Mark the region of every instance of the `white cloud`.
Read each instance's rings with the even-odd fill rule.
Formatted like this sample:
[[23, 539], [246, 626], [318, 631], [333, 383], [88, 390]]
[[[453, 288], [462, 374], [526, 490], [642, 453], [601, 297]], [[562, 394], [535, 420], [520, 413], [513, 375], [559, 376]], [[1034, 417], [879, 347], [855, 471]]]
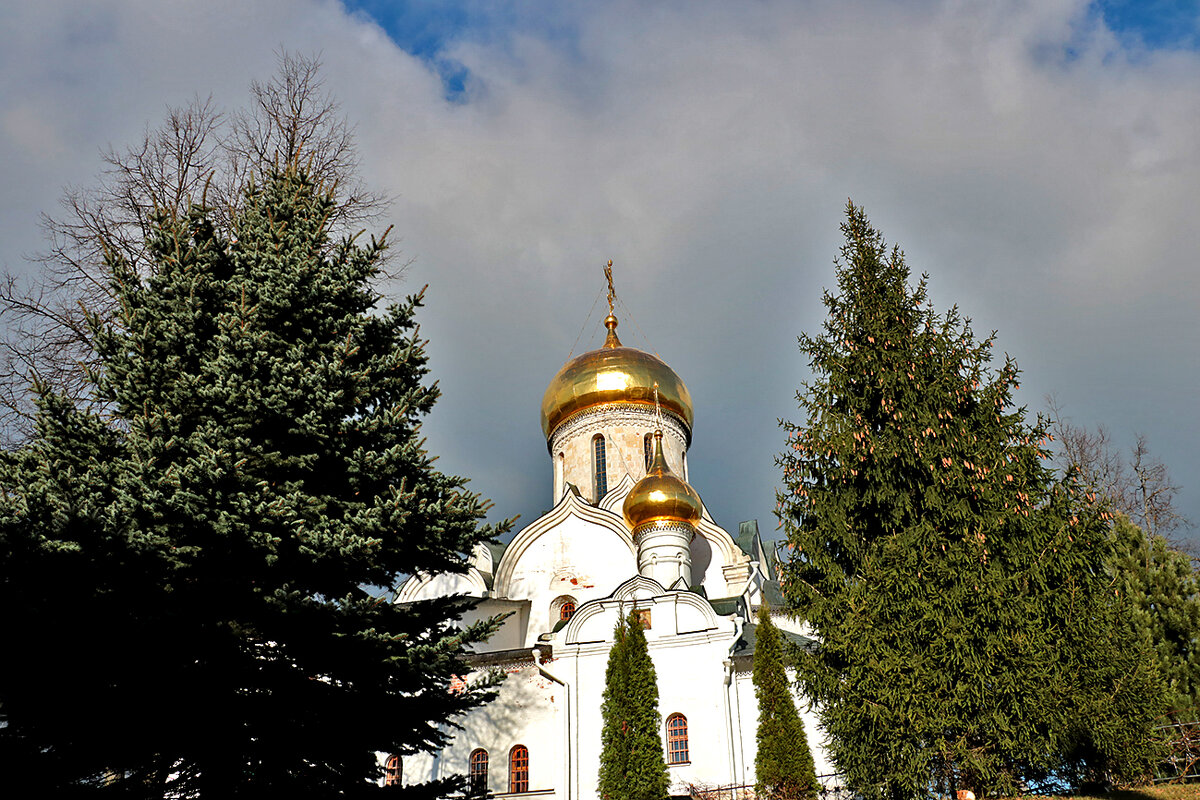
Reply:
[[[468, 37], [447, 52], [471, 71], [464, 102], [448, 102], [433, 71], [395, 47], [378, 27], [330, 2], [265, 4], [61, 4], [51, 9], [20, 9], [0, 37], [6, 161], [27, 142], [72, 153], [51, 166], [0, 166], [5, 263], [38, 245], [23, 210], [46, 208], [63, 182], [87, 183], [102, 145], [135, 141], [145, 123], [196, 92], [236, 106], [250, 78], [270, 75], [276, 47], [323, 51], [328, 81], [359, 128], [367, 180], [397, 197], [393, 213], [405, 253], [418, 258], [405, 289], [431, 282], [426, 327], [446, 396], [429, 429], [445, 466], [476, 476], [476, 488], [498, 498], [498, 512], [534, 515], [549, 503], [549, 472], [536, 423], [541, 390], [567, 354], [600, 285], [600, 265], [610, 257], [631, 319], [621, 325], [629, 343], [659, 351], [687, 380], [698, 405], [691, 477], [721, 522], [756, 516], [770, 529], [778, 416], [796, 416], [791, 392], [805, 376], [794, 335], [821, 325], [820, 287], [831, 285], [839, 215], [847, 195], [862, 203], [885, 234], [905, 247], [915, 272], [928, 271], [939, 307], [958, 302], [1027, 369], [1027, 403], [1053, 391], [1080, 422], [1104, 422], [1120, 434], [1142, 429], [1185, 484], [1190, 515], [1200, 517], [1199, 437], [1191, 410], [1200, 382], [1195, 192], [1200, 178], [1200, 61], [1194, 53], [1125, 52], [1080, 2], [998, 3], [625, 3], [525, 6], [513, 11], [515, 36]], [[576, 350], [598, 342], [598, 317]]]

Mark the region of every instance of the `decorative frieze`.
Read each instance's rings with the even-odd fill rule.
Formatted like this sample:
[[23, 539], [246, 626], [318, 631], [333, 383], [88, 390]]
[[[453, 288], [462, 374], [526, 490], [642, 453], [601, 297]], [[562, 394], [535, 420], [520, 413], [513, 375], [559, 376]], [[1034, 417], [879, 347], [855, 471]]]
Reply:
[[685, 537], [688, 543], [695, 539], [696, 532], [692, 526], [684, 523], [665, 521], [656, 521], [649, 524], [639, 526], [633, 533], [634, 542], [640, 546], [644, 540], [651, 535], [658, 534], [664, 535], [673, 533]]
[[[655, 409], [649, 405], [629, 403], [599, 406], [579, 412], [557, 427], [549, 439], [549, 448], [552, 453], [558, 451], [560, 444], [568, 439], [581, 434], [589, 437], [613, 427], [644, 428], [648, 432], [655, 430], [658, 424]], [[664, 410], [662, 414], [664, 437], [673, 437], [677, 448], [684, 451], [690, 443], [690, 433], [682, 420], [671, 412]]]

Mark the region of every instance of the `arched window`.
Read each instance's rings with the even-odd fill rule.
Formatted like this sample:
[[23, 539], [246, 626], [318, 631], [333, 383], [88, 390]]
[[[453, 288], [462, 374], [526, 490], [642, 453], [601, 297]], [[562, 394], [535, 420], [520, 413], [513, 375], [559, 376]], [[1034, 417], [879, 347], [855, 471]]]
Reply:
[[607, 492], [607, 473], [606, 462], [605, 441], [602, 435], [598, 434], [593, 438], [594, 478], [595, 502], [599, 502]]
[[551, 624], [568, 621], [573, 616], [577, 603], [576, 599], [570, 595], [565, 594], [557, 597], [552, 601], [549, 608]]
[[509, 759], [509, 793], [523, 793], [529, 791], [529, 755], [528, 748], [523, 745], [516, 745], [511, 749]]
[[667, 739], [667, 764], [681, 764], [689, 762], [687, 723], [686, 717], [678, 712], [668, 716], [666, 723]]
[[468, 786], [470, 797], [484, 797], [487, 793], [487, 784], [489, 759], [488, 752], [483, 749], [476, 749], [470, 754], [469, 769], [469, 781]]
[[568, 600], [563, 602], [559, 609], [559, 619], [562, 621], [566, 621], [570, 620], [574, 613], [576, 608], [576, 603], [572, 600]]
[[653, 459], [653, 434], [647, 433], [644, 438], [644, 457], [646, 470], [649, 470]]
[[397, 786], [401, 784], [402, 774], [402, 763], [399, 755], [393, 754], [388, 757], [385, 763], [385, 769], [384, 786]]

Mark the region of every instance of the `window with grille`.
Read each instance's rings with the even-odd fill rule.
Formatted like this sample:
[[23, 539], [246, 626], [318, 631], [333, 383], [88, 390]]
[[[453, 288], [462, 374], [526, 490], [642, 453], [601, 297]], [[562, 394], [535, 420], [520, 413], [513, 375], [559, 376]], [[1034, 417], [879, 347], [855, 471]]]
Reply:
[[653, 434], [647, 433], [644, 438], [644, 452], [645, 466], [646, 470], [649, 470], [653, 457]]
[[523, 745], [515, 745], [510, 752], [509, 765], [509, 793], [522, 793], [529, 791], [529, 755], [528, 748]]
[[680, 764], [689, 762], [688, 738], [686, 717], [678, 713], [669, 716], [666, 723], [667, 735], [668, 764]]
[[476, 749], [470, 754], [469, 769], [469, 780], [468, 784], [469, 792], [472, 797], [484, 797], [487, 793], [487, 782], [489, 757], [487, 751], [482, 749]]
[[397, 786], [401, 784], [402, 773], [401, 760], [400, 756], [393, 754], [388, 757], [385, 763], [385, 769], [384, 786]]
[[595, 501], [599, 502], [607, 492], [607, 476], [605, 442], [604, 437], [598, 434], [593, 439]]
[[575, 601], [568, 600], [563, 602], [559, 609], [559, 617], [561, 621], [569, 621], [574, 614], [576, 607]]

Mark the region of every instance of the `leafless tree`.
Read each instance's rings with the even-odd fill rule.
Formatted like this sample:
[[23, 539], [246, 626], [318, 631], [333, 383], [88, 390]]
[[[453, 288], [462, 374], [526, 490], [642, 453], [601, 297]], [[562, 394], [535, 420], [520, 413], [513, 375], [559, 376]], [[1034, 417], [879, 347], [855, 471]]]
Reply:
[[1174, 532], [1182, 528], [1190, 528], [1190, 521], [1177, 511], [1174, 502], [1180, 487], [1171, 480], [1167, 466], [1159, 459], [1151, 455], [1144, 435], [1139, 434], [1131, 451], [1132, 458], [1131, 467], [1134, 477], [1134, 495], [1132, 504], [1137, 510], [1130, 518], [1150, 534], [1162, 535], [1170, 541]]
[[1056, 459], [1060, 467], [1076, 466], [1083, 482], [1109, 501], [1115, 510], [1124, 514], [1149, 535], [1164, 536], [1177, 548], [1186, 549], [1184, 544], [1172, 538], [1177, 531], [1190, 528], [1192, 523], [1175, 508], [1175, 500], [1180, 488], [1171, 478], [1167, 466], [1159, 459], [1151, 455], [1146, 437], [1139, 433], [1127, 459], [1114, 445], [1107, 429], [1103, 425], [1090, 430], [1073, 424], [1053, 397], [1046, 400], [1052, 416], [1051, 431], [1057, 441]]
[[278, 73], [266, 83], [255, 81], [251, 83], [252, 104], [250, 108], [236, 111], [231, 115], [230, 133], [223, 143], [235, 189], [266, 169], [300, 159], [317, 184], [334, 189], [339, 202], [332, 219], [335, 231], [353, 232], [354, 227], [377, 218], [386, 202], [385, 197], [368, 189], [359, 176], [359, 160], [354, 131], [340, 111], [340, 105], [323, 89], [319, 60], [282, 53]]
[[367, 189], [359, 177], [359, 159], [353, 131], [336, 102], [323, 88], [319, 57], [280, 51], [276, 75], [266, 82], [252, 81], [250, 106], [226, 114], [209, 98], [196, 97], [185, 106], [169, 109], [161, 126], [147, 130], [139, 144], [124, 150], [108, 149], [101, 154], [105, 166], [94, 187], [66, 189], [59, 216], [42, 215], [48, 248], [33, 259], [40, 269], [30, 281], [9, 272], [0, 277], [0, 444], [11, 446], [24, 440], [30, 432], [33, 405], [31, 383], [38, 381], [80, 402], [87, 402], [87, 370], [93, 366], [89, 317], [108, 319], [113, 304], [108, 263], [118, 257], [143, 277], [154, 269], [145, 248], [154, 213], [183, 213], [193, 203], [206, 205], [218, 224], [232, 219], [248, 185], [267, 170], [293, 162], [304, 164], [314, 179], [334, 193], [337, 204], [333, 219], [335, 233], [349, 234], [381, 215], [388, 199]]

